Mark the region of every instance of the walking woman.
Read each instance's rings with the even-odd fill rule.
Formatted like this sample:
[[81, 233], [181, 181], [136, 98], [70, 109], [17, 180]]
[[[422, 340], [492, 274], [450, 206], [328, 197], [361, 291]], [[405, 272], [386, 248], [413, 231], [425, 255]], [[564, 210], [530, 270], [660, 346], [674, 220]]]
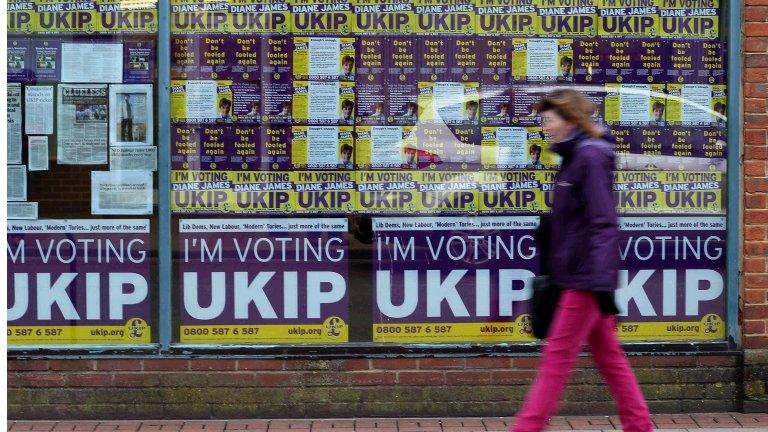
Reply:
[[617, 217], [612, 192], [614, 158], [612, 141], [599, 126], [592, 122], [591, 117], [595, 110], [594, 105], [578, 92], [570, 89], [560, 89], [550, 93], [537, 103], [535, 109], [540, 117], [543, 129], [552, 141], [551, 149], [562, 157], [561, 170], [557, 173], [552, 212], [548, 266], [553, 280], [563, 290], [546, 340], [538, 373], [512, 428], [512, 432], [538, 432], [545, 428], [549, 419], [555, 412], [573, 366], [584, 343], [588, 343], [598, 369], [606, 381], [616, 402], [624, 432], [650, 432], [652, 428], [649, 411], [634, 374], [617, 337], [613, 293], [617, 286], [617, 271], [619, 262]]

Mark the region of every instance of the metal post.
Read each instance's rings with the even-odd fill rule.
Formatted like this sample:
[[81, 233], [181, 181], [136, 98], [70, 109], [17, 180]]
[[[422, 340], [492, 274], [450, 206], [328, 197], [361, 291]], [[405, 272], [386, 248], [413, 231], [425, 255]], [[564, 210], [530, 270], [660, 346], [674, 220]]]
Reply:
[[742, 248], [742, 183], [742, 142], [743, 124], [742, 107], [743, 103], [741, 90], [742, 82], [742, 5], [740, 0], [729, 0], [728, 4], [727, 35], [727, 109], [728, 121], [727, 144], [727, 229], [726, 258], [727, 282], [726, 286], [727, 316], [727, 332], [730, 344], [734, 347], [742, 347], [741, 329], [738, 323]]
[[159, 0], [158, 7], [158, 15], [159, 19], [157, 59], [158, 69], [158, 140], [159, 144], [158, 155], [158, 172], [159, 176], [158, 207], [159, 218], [158, 237], [158, 252], [159, 274], [158, 278], [159, 298], [159, 340], [161, 352], [167, 352], [170, 348], [172, 329], [171, 296], [171, 280], [172, 256], [170, 194], [170, 44], [170, 7], [169, 0]]

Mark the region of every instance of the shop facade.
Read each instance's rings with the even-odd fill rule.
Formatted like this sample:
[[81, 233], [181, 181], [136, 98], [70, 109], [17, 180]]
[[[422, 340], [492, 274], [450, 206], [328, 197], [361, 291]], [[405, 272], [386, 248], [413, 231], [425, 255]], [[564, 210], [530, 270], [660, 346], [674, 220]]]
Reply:
[[[674, 1], [412, 1], [104, 1], [88, 2], [8, 2], [8, 275], [9, 415], [13, 418], [185, 418], [512, 415], [532, 378], [540, 349], [530, 330], [530, 277], [539, 273], [533, 231], [549, 207], [557, 160], [531, 106], [553, 87], [576, 87], [597, 105], [595, 120], [607, 125], [617, 142], [616, 196], [620, 219], [619, 328], [653, 412], [765, 411], [768, 362], [767, 164], [768, 8], [764, 1], [679, 3]], [[589, 362], [581, 362], [563, 404], [564, 412], [610, 413], [613, 405]]]

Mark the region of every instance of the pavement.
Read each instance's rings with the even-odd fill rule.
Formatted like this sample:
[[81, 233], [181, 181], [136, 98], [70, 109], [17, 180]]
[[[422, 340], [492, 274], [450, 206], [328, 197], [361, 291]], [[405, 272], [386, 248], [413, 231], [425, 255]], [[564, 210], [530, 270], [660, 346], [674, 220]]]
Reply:
[[[346, 419], [302, 419], [202, 420], [123, 420], [95, 421], [91, 420], [39, 421], [8, 420], [8, 431], [13, 432], [297, 432], [477, 432], [485, 431], [507, 432], [514, 419], [499, 417], [478, 418], [368, 418]], [[685, 432], [768, 431], [768, 414], [714, 413], [698, 413], [694, 414], [663, 414], [653, 415], [655, 430], [661, 432]], [[622, 430], [617, 416], [561, 416], [552, 418], [548, 432], [580, 430], [609, 431]]]

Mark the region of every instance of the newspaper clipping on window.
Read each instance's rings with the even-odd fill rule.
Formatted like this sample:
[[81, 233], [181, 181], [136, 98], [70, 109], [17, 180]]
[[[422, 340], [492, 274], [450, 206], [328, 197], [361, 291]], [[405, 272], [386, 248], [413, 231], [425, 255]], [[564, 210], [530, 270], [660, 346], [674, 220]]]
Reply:
[[107, 164], [107, 152], [108, 92], [107, 85], [59, 85], [58, 90], [58, 115], [57, 160], [59, 164], [82, 165]]

